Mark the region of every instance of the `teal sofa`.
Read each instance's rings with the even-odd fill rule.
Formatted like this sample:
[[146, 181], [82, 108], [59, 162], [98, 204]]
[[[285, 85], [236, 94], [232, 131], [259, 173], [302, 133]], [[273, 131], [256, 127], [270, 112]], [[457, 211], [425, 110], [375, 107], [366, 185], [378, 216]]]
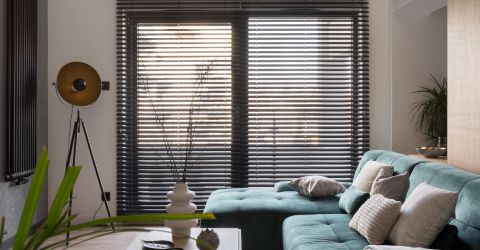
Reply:
[[[243, 249], [252, 250], [260, 249], [277, 250], [352, 249], [363, 249], [368, 243], [362, 236], [348, 227], [351, 216], [339, 209], [338, 202], [340, 195], [321, 199], [312, 199], [300, 195], [291, 189], [286, 182], [278, 182], [273, 189], [251, 188], [241, 188], [220, 190], [213, 192], [207, 202], [204, 212], [214, 213], [218, 219], [210, 221], [203, 221], [201, 226], [216, 227], [238, 227], [242, 229], [242, 241]], [[480, 246], [480, 176], [457, 169], [444, 164], [432, 163], [425, 160], [389, 151], [373, 150], [368, 152], [363, 156], [353, 178], [356, 178], [366, 162], [370, 159], [394, 165], [395, 173], [410, 172], [410, 186], [407, 196], [419, 184], [425, 181], [436, 187], [459, 193], [456, 209], [449, 223], [458, 229], [458, 235], [455, 244], [455, 249], [477, 250]]]

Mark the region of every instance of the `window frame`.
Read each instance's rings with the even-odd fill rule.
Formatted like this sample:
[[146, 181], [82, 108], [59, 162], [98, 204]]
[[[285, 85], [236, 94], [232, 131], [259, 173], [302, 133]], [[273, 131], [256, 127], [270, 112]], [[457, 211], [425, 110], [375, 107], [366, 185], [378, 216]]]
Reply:
[[[231, 155], [230, 182], [232, 188], [239, 188], [248, 187], [249, 163], [249, 136], [248, 131], [249, 127], [248, 96], [248, 61], [249, 53], [236, 53], [240, 51], [248, 51], [249, 44], [248, 27], [249, 17], [271, 17], [275, 16], [296, 17], [345, 17], [352, 18], [353, 36], [358, 36], [359, 19], [353, 14], [357, 12], [341, 11], [336, 12], [315, 10], [309, 11], [287, 10], [285, 11], [233, 11], [219, 12], [215, 11], [207, 12], [203, 11], [197, 14], [190, 12], [174, 11], [153, 17], [151, 12], [145, 12], [127, 13], [125, 18], [129, 24], [127, 28], [127, 35], [131, 36], [126, 39], [126, 44], [129, 60], [122, 66], [126, 69], [127, 79], [132, 80], [136, 79], [137, 60], [136, 49], [136, 31], [139, 23], [172, 22], [172, 23], [201, 21], [206, 22], [227, 22], [231, 23], [232, 38], [231, 43], [231, 65], [247, 65], [243, 67], [231, 67], [231, 78], [232, 83], [231, 90]], [[131, 130], [135, 131], [137, 127], [136, 113], [137, 85], [136, 81], [128, 83], [128, 102], [131, 107], [129, 112]], [[129, 149], [138, 149], [134, 134], [131, 134]], [[133, 170], [130, 174], [130, 182], [134, 183], [138, 178], [138, 171]], [[352, 60], [353, 73], [358, 68], [360, 60]], [[350, 158], [352, 166], [358, 163], [358, 158], [353, 153]], [[133, 160], [129, 163], [134, 165], [136, 155], [135, 151], [129, 153]], [[359, 97], [359, 92], [352, 94], [352, 102]], [[356, 144], [356, 137], [352, 137], [352, 152]], [[357, 39], [353, 38], [354, 44], [351, 48], [358, 48]], [[356, 80], [356, 74], [352, 74], [353, 84]], [[133, 192], [135, 196], [138, 201], [138, 192]], [[353, 179], [354, 167], [350, 172]], [[135, 190], [134, 184], [128, 187]], [[356, 123], [352, 117], [351, 123]], [[354, 104], [351, 109], [356, 109]], [[355, 53], [359, 49], [353, 49]], [[117, 183], [119, 178], [117, 174]], [[245, 98], [237, 98], [241, 96]]]

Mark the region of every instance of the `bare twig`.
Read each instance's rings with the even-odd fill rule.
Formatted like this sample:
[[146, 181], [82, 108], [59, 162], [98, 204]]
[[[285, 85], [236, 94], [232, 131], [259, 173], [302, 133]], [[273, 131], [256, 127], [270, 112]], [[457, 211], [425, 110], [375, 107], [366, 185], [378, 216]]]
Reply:
[[164, 123], [165, 118], [163, 113], [159, 116], [157, 109], [152, 100], [152, 95], [149, 90], [148, 81], [146, 81], [146, 85], [143, 89], [149, 98], [150, 103], [154, 114], [154, 117], [160, 128], [162, 135], [162, 139], [168, 159], [167, 165], [172, 173], [174, 181], [178, 183], [187, 181], [187, 176], [191, 167], [195, 138], [198, 133], [197, 128], [199, 120], [198, 118], [201, 106], [200, 102], [201, 98], [202, 89], [207, 77], [213, 66], [216, 59], [212, 59], [207, 65], [199, 65], [197, 71], [198, 72], [195, 83], [192, 98], [188, 107], [188, 121], [186, 131], [186, 141], [184, 158], [183, 160], [183, 164], [181, 164], [175, 155], [170, 142], [168, 139], [168, 134], [166, 131]]

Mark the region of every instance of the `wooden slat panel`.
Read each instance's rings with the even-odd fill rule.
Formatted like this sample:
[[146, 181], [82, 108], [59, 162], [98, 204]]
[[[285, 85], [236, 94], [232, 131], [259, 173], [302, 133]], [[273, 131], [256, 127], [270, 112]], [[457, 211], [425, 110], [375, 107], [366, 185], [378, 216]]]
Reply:
[[480, 69], [480, 1], [476, 0], [448, 0], [448, 7], [448, 113], [448, 163], [468, 171], [476, 173], [480, 173], [480, 156], [479, 152], [480, 144]]

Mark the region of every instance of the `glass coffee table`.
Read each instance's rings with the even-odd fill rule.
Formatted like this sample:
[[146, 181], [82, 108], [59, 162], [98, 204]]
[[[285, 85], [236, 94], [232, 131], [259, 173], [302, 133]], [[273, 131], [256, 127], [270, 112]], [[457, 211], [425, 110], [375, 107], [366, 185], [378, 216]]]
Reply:
[[[188, 238], [172, 238], [169, 228], [161, 228], [150, 228], [153, 230], [150, 232], [138, 232], [135, 238], [131, 244], [125, 249], [130, 250], [141, 250], [142, 246], [141, 241], [144, 240], [150, 241], [153, 240], [165, 240], [173, 242], [175, 245], [175, 247], [182, 248], [185, 250], [198, 250], [195, 240]], [[218, 235], [220, 240], [220, 244], [218, 250], [241, 250], [241, 230], [237, 228], [214, 228], [214, 230]], [[200, 232], [204, 228], [192, 228], [190, 237], [196, 238]]]

